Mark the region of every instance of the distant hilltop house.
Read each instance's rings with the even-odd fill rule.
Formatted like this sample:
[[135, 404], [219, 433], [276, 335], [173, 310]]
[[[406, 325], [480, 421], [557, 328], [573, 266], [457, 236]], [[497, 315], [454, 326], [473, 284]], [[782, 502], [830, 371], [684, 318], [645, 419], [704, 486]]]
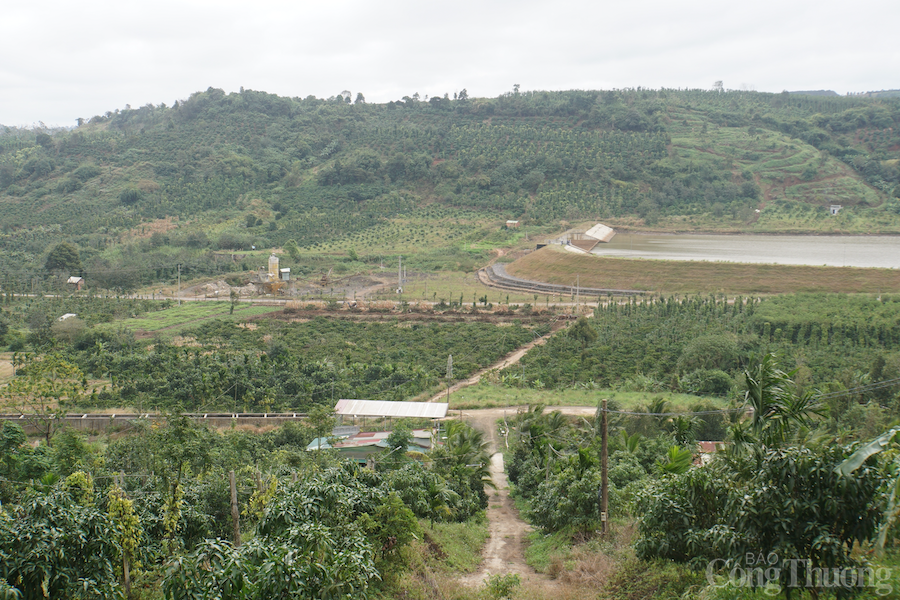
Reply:
[[67, 279], [66, 284], [73, 287], [77, 291], [82, 289], [84, 285], [84, 278], [82, 277], [72, 276]]
[[506, 227], [509, 229], [518, 228], [519, 226], [519, 221], [517, 220], [507, 220], [506, 223]]
[[842, 205], [838, 205], [834, 204], [830, 206], [830, 213], [832, 216], [837, 215], [842, 208]]

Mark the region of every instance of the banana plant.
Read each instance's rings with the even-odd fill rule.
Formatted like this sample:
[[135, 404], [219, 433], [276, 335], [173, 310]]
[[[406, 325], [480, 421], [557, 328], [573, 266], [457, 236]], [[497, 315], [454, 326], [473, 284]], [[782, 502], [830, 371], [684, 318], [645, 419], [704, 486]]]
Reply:
[[688, 471], [691, 467], [693, 463], [693, 453], [689, 449], [676, 446], [671, 446], [668, 451], [665, 458], [657, 461], [657, 466], [662, 473], [673, 474], [679, 475]]
[[859, 448], [834, 470], [844, 476], [849, 476], [864, 464], [867, 459], [882, 452], [890, 452], [892, 456], [890, 471], [893, 477], [889, 485], [889, 496], [882, 523], [876, 543], [876, 552], [882, 555], [887, 539], [888, 533], [895, 524], [900, 516], [900, 506], [898, 506], [898, 496], [900, 496], [900, 455], [897, 451], [900, 443], [900, 425], [887, 431]]

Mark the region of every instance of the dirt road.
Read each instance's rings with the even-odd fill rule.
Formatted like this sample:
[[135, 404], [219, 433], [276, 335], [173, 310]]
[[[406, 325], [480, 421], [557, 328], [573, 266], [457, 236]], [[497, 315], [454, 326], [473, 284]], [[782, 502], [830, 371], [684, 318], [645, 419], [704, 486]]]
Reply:
[[[542, 345], [563, 326], [566, 322], [558, 322], [551, 327], [551, 332], [530, 342], [514, 351], [499, 361], [489, 366], [479, 370], [467, 379], [459, 382], [450, 387], [450, 394], [451, 394], [463, 388], [477, 384], [485, 374], [493, 370], [500, 370], [517, 363], [530, 350], [536, 346]], [[448, 392], [445, 390], [440, 393], [432, 397], [428, 402], [446, 402]]]
[[[483, 550], [483, 560], [479, 572], [461, 579], [461, 583], [476, 587], [493, 575], [517, 574], [526, 583], [532, 586], [542, 586], [549, 589], [557, 586], [556, 582], [535, 571], [525, 562], [525, 552], [527, 537], [532, 528], [521, 519], [510, 495], [501, 450], [505, 448], [505, 438], [499, 434], [498, 421], [514, 416], [520, 410], [524, 410], [528, 407], [514, 407], [509, 409], [484, 409], [463, 411], [460, 418], [484, 433], [485, 439], [491, 442], [491, 476], [497, 489], [489, 491], [489, 503], [487, 511], [490, 537]], [[593, 416], [597, 407], [552, 407], [566, 415]]]

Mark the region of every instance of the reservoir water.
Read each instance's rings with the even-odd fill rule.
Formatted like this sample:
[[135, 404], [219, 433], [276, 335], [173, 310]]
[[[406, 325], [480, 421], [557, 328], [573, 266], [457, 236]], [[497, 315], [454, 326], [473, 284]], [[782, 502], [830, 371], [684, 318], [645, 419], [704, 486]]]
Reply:
[[889, 268], [900, 268], [900, 236], [718, 235], [664, 235], [619, 233], [608, 243], [598, 244], [591, 253], [596, 255], [669, 260], [710, 261], [803, 265], [816, 265]]

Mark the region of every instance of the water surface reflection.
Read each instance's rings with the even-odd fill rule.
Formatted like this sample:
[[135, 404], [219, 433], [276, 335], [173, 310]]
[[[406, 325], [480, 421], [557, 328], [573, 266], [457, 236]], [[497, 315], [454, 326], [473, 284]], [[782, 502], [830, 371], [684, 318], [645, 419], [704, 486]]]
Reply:
[[900, 236], [798, 236], [774, 235], [653, 235], [618, 233], [611, 242], [598, 244], [592, 253], [605, 256], [637, 257], [668, 260], [717, 261], [755, 263], [893, 268], [900, 268]]

